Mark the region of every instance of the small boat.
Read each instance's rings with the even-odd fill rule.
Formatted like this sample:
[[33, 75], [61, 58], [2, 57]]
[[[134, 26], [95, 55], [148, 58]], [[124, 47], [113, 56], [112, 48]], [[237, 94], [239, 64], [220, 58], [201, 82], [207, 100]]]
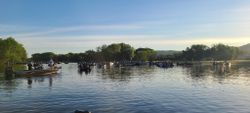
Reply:
[[52, 67], [52, 68], [37, 70], [25, 70], [17, 71], [14, 73], [16, 77], [17, 76], [39, 76], [50, 75], [58, 73], [58, 70], [62, 68], [60, 67]]

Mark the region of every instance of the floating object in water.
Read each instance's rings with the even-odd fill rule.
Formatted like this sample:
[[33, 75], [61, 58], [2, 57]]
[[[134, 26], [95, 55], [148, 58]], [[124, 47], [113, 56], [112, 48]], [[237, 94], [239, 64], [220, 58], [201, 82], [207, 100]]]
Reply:
[[77, 110], [73, 113], [92, 113], [89, 111], [81, 111]]

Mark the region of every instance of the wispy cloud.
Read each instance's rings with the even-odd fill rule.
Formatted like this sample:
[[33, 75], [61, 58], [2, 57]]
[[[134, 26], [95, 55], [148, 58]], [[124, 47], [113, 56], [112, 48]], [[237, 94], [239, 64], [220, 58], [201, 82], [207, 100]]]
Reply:
[[10, 34], [8, 35], [13, 34], [22, 33], [27, 32], [31, 32], [35, 30], [40, 30], [42, 29], [34, 26], [29, 26], [25, 25], [27, 26], [21, 25], [14, 25], [4, 24], [0, 24], [0, 35], [6, 34]]
[[139, 21], [126, 23], [110, 24], [89, 25], [80, 25], [70, 26], [66, 26], [44, 27], [46, 26], [38, 27], [21, 25], [17, 26], [13, 25], [1, 25], [0, 23], [0, 34], [4, 37], [13, 36], [17, 38], [34, 37], [32, 38], [39, 37], [49, 37], [52, 35], [57, 36], [61, 35], [63, 33], [72, 33], [72, 35], [76, 35], [74, 33], [78, 32], [79, 33], [91, 32], [95, 34], [99, 34], [99, 36], [101, 31], [102, 33], [106, 31], [108, 33], [115, 34], [118, 32], [122, 32], [125, 34], [129, 32], [134, 32], [150, 30], [150, 32], [154, 32], [160, 28], [168, 26], [169, 29], [172, 22], [173, 25], [174, 21], [162, 20], [153, 20], [151, 21]]
[[143, 28], [143, 26], [137, 25], [131, 25], [116, 24], [112, 25], [88, 25], [72, 26], [68, 26], [60, 27], [50, 28], [40, 31], [25, 32], [16, 34], [14, 33], [12, 34], [16, 37], [33, 37], [38, 36], [36, 37], [47, 35], [54, 34], [58, 34], [62, 33], [78, 31], [78, 32], [83, 31], [92, 31], [109, 30], [114, 30], [112, 31], [119, 30], [134, 30]]

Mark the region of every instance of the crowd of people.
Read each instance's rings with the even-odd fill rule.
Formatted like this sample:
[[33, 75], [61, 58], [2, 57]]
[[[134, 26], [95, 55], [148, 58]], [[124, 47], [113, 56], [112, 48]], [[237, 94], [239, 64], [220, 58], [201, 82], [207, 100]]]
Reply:
[[[36, 63], [30, 62], [26, 65], [28, 66], [28, 70], [40, 70], [44, 69], [44, 68], [42, 63], [34, 62]], [[53, 63], [55, 62], [51, 59], [48, 64], [48, 67], [51, 68], [55, 67], [56, 63]]]

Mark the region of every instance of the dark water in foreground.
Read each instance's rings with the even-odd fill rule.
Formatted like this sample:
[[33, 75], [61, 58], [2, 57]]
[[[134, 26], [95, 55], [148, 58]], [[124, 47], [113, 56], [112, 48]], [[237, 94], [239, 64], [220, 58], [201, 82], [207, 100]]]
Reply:
[[92, 113], [170, 113], [245, 113], [250, 112], [250, 67], [247, 65], [233, 65], [231, 68], [224, 71], [214, 69], [210, 66], [182, 67], [177, 67], [166, 69], [155, 67], [132, 67], [117, 69], [118, 68], [110, 69], [95, 69], [88, 75], [78, 73], [76, 64], [63, 64], [61, 73], [57, 75], [40, 77], [26, 78], [18, 78], [10, 80], [6, 80], [1, 75], [0, 80], [0, 113], [7, 113], [71, 113], [76, 109], [93, 111]]

